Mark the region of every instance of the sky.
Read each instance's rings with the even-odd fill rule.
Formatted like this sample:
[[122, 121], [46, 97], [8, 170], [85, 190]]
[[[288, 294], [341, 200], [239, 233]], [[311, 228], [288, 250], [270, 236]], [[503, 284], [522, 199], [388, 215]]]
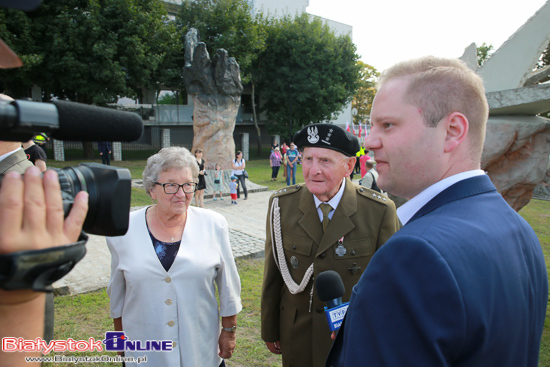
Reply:
[[353, 26], [353, 40], [362, 61], [381, 71], [402, 60], [428, 55], [444, 57], [461, 57], [465, 49], [473, 42], [478, 46], [485, 43], [497, 49], [540, 8], [545, 4], [547, 0], [517, 0], [513, 1], [491, 0], [466, 0], [456, 1], [434, 0], [392, 0], [388, 1], [350, 0], [309, 0], [309, 6], [305, 9], [309, 13]]

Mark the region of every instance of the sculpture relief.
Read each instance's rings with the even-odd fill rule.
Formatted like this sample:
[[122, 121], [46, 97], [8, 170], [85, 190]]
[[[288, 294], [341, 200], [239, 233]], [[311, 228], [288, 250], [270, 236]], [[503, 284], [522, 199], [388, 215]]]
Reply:
[[235, 146], [233, 135], [243, 87], [240, 78], [240, 68], [234, 57], [228, 57], [228, 51], [221, 49], [217, 50], [213, 60], [211, 60], [205, 44], [199, 40], [198, 30], [191, 28], [186, 36], [185, 45], [185, 66], [183, 72], [184, 81], [188, 94], [192, 96], [194, 105], [193, 116], [193, 123], [194, 135], [192, 152], [201, 148], [204, 152], [203, 156], [207, 164], [206, 169], [214, 169], [215, 164], [219, 163], [222, 169], [230, 169], [232, 160], [235, 154]]
[[549, 183], [550, 171], [548, 167], [550, 150], [550, 120], [536, 115], [550, 111], [550, 84], [539, 84], [549, 79], [550, 67], [534, 71], [533, 70], [542, 53], [548, 45], [550, 33], [550, 2], [547, 3], [517, 31], [489, 58], [483, 66], [477, 69], [474, 46], [470, 46], [461, 58], [483, 78], [490, 110], [481, 168], [486, 170], [498, 190], [513, 208], [518, 211], [529, 202], [537, 185], [541, 183]]

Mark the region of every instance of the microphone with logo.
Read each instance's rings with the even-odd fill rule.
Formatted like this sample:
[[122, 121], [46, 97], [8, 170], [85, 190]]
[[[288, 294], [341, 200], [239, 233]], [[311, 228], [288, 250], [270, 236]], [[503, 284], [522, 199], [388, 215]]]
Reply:
[[327, 304], [324, 308], [330, 330], [334, 331], [340, 328], [349, 305], [349, 302], [342, 303], [342, 297], [346, 291], [340, 275], [335, 271], [329, 270], [320, 273], [315, 280], [315, 284], [319, 299]]

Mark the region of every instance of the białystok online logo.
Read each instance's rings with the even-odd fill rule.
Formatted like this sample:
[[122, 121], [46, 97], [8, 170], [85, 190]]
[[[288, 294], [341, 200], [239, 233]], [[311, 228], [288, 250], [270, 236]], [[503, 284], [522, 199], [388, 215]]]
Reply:
[[53, 340], [48, 343], [40, 337], [33, 340], [26, 340], [22, 338], [6, 337], [2, 339], [2, 350], [5, 352], [20, 352], [24, 351], [31, 352], [42, 352], [45, 356], [52, 351], [57, 352], [63, 352], [67, 351], [74, 352], [95, 351], [102, 352], [104, 344], [106, 351], [172, 351], [173, 342], [169, 340], [148, 340], [144, 341], [138, 340], [131, 340], [126, 336], [124, 332], [114, 331], [107, 331], [103, 341], [90, 338], [87, 340], [75, 340], [71, 338], [64, 340]]
[[123, 332], [116, 332], [110, 331], [105, 333], [105, 338], [103, 342], [106, 351], [171, 351], [173, 343], [172, 341], [164, 340], [159, 340], [155, 341], [149, 340], [144, 341], [138, 340], [129, 340]]

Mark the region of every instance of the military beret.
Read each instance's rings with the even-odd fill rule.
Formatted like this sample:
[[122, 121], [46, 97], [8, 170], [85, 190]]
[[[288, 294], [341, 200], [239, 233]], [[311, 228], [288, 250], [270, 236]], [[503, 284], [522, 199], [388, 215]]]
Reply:
[[297, 147], [300, 149], [307, 147], [316, 147], [329, 149], [337, 151], [349, 157], [355, 156], [360, 149], [360, 146], [358, 140], [354, 135], [335, 125], [320, 123], [318, 124], [312, 124], [305, 127], [296, 133], [293, 140]]

